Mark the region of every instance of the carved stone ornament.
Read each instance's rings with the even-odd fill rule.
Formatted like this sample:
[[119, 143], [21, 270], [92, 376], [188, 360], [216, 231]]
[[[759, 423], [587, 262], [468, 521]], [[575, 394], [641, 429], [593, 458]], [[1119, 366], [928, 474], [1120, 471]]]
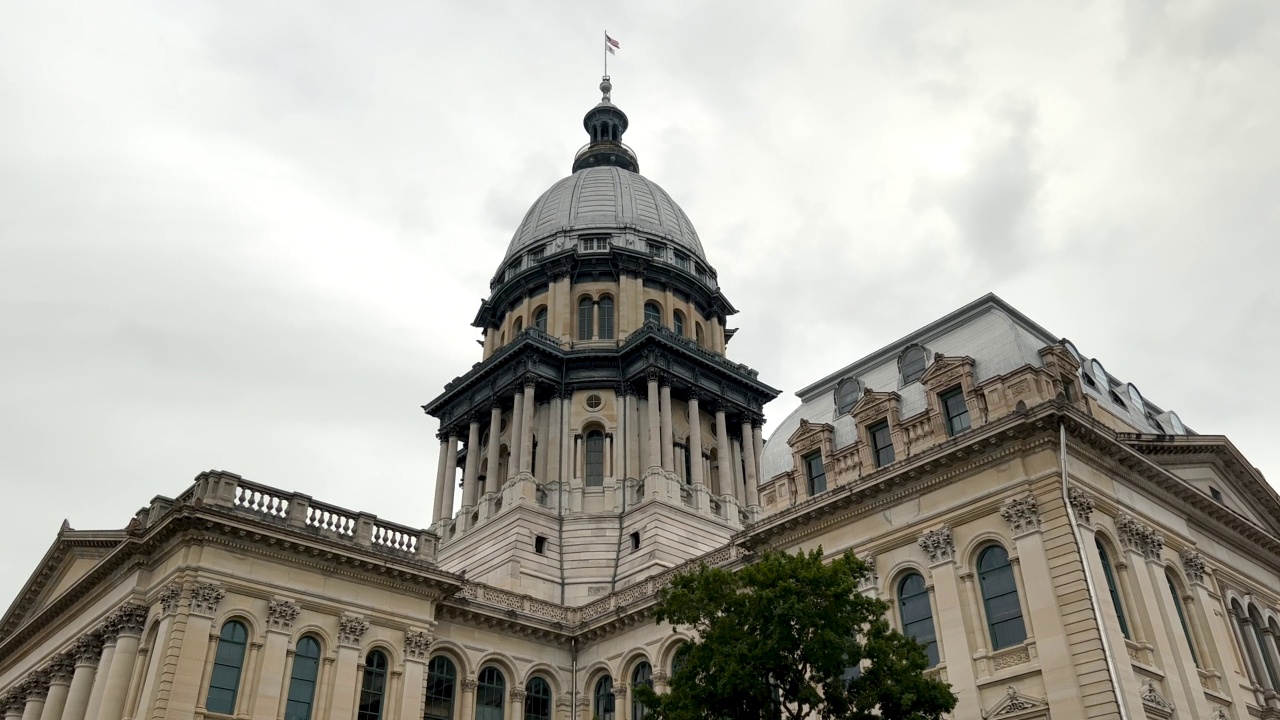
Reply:
[[1084, 492], [1073, 486], [1068, 489], [1068, 498], [1076, 517], [1077, 521], [1087, 525], [1091, 524], [1091, 515], [1094, 508], [1094, 504], [1092, 498]]
[[992, 718], [1015, 714], [1047, 706], [1042, 699], [1022, 694], [1015, 686], [1010, 685], [1004, 694], [990, 710], [984, 710], [982, 714], [983, 718]]
[[474, 692], [478, 685], [477, 677], [473, 674], [468, 674], [463, 681], [463, 689], [467, 692]]
[[212, 617], [217, 614], [219, 605], [226, 593], [222, 587], [208, 583], [197, 582], [192, 585], [190, 611], [195, 614]]
[[54, 656], [46, 668], [51, 682], [66, 683], [73, 677], [76, 658], [71, 650]]
[[34, 700], [42, 702], [46, 699], [49, 690], [50, 676], [45, 670], [37, 669], [28, 674], [21, 684], [21, 687], [25, 700], [29, 701]]
[[75, 663], [96, 665], [100, 658], [103, 647], [103, 638], [101, 634], [93, 632], [82, 636], [75, 641], [70, 649], [70, 653], [75, 659]]
[[945, 527], [927, 532], [917, 540], [919, 545], [929, 556], [930, 563], [935, 564], [954, 561], [954, 542], [950, 527]]
[[1140, 698], [1145, 705], [1167, 714], [1172, 713], [1175, 708], [1173, 704], [1162, 695], [1152, 680], [1148, 678], [1144, 682], [1140, 690]]
[[1152, 527], [1138, 520], [1127, 513], [1122, 511], [1116, 518], [1116, 526], [1122, 543], [1126, 548], [1139, 552], [1148, 560], [1159, 560], [1162, 553], [1164, 540], [1162, 535]]
[[1209, 716], [1209, 720], [1231, 720], [1225, 708], [1220, 705], [1215, 705], [1213, 710]]
[[1203, 555], [1197, 551], [1190, 549], [1185, 549], [1180, 552], [1180, 557], [1187, 580], [1192, 583], [1203, 583], [1205, 574], [1206, 564]]
[[523, 705], [527, 694], [526, 690], [522, 688], [513, 686], [510, 690], [510, 700], [519, 707]]
[[432, 636], [427, 631], [411, 631], [405, 632], [404, 645], [405, 653], [407, 659], [423, 661], [428, 659], [430, 646], [433, 640]]
[[875, 555], [870, 553], [862, 558], [868, 568], [867, 574], [859, 581], [858, 586], [859, 592], [863, 592], [876, 589], [879, 583], [879, 579]]
[[338, 642], [343, 645], [358, 646], [364, 634], [370, 626], [367, 620], [360, 616], [347, 615], [339, 618], [338, 629]]
[[291, 631], [294, 622], [300, 613], [300, 607], [295, 603], [284, 600], [270, 601], [268, 608], [268, 629], [285, 632]]
[[1000, 509], [1000, 514], [1008, 523], [1011, 531], [1015, 537], [1039, 530], [1040, 526], [1040, 521], [1038, 513], [1038, 503], [1034, 495], [1009, 500]]
[[127, 604], [120, 607], [108, 617], [107, 624], [115, 636], [124, 635], [140, 637], [144, 629], [149, 608], [139, 604]]
[[652, 672], [652, 679], [655, 686], [667, 686], [670, 682], [670, 676], [665, 672], [660, 670]]
[[10, 713], [23, 713], [26, 703], [25, 696], [19, 690], [22, 688], [15, 688], [0, 696], [0, 709]]
[[163, 614], [166, 615], [176, 613], [178, 609], [182, 590], [181, 585], [177, 583], [170, 583], [163, 588], [160, 593], [158, 599], [161, 605]]

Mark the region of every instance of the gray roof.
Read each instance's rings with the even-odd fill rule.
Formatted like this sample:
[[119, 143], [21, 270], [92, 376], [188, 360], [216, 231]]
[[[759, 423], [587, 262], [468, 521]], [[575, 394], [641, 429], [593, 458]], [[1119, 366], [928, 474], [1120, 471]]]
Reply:
[[628, 226], [664, 239], [705, 262], [706, 258], [694, 227], [685, 213], [659, 185], [640, 175], [617, 167], [606, 166], [583, 169], [557, 182], [533, 203], [511, 240], [504, 260], [515, 256], [561, 232], [617, 229]]

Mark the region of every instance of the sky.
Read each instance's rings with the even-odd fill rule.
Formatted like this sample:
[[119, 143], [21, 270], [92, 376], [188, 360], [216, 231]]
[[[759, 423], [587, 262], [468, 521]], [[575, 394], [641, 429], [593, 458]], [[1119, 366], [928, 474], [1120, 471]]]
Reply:
[[739, 310], [729, 354], [785, 393], [765, 409], [774, 425], [799, 404], [793, 392], [989, 291], [996, 293], [1202, 434], [1225, 434], [1274, 484], [1280, 477], [1280, 443], [1275, 442], [1280, 338], [1277, 231], [1280, 225], [1280, 3], [1259, 1], [1118, 2], [548, 2], [532, 3], [94, 2], [0, 3], [0, 488], [0, 605], [8, 607], [67, 518], [75, 529], [120, 528], [155, 495], [178, 496], [201, 470], [215, 469], [416, 527], [429, 525], [439, 429], [419, 408], [481, 357], [472, 320], [520, 218], [542, 191], [568, 173], [574, 151], [586, 141], [580, 118], [597, 100], [605, 29], [622, 44], [609, 69], [644, 174], [664, 187], [693, 219], [725, 294]]

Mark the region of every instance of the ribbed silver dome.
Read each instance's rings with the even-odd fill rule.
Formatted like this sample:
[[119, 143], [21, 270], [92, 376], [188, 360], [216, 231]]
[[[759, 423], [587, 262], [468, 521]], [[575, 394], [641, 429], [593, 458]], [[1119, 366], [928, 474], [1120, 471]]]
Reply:
[[557, 182], [533, 203], [510, 242], [506, 255], [507, 260], [525, 251], [561, 231], [618, 229], [630, 225], [641, 231], [660, 236], [705, 262], [706, 258], [694, 227], [684, 212], [660, 186], [640, 175], [617, 167], [604, 166], [583, 169]]

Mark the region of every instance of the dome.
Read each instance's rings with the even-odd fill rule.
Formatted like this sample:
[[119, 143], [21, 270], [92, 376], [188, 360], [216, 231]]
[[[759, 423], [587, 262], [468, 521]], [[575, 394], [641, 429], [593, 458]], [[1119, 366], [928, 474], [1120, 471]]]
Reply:
[[706, 258], [694, 227], [685, 213], [659, 185], [638, 174], [615, 166], [599, 166], [582, 169], [557, 182], [532, 204], [511, 240], [504, 258], [509, 259], [560, 233], [581, 230], [608, 230], [628, 227], [660, 237], [705, 262]]

